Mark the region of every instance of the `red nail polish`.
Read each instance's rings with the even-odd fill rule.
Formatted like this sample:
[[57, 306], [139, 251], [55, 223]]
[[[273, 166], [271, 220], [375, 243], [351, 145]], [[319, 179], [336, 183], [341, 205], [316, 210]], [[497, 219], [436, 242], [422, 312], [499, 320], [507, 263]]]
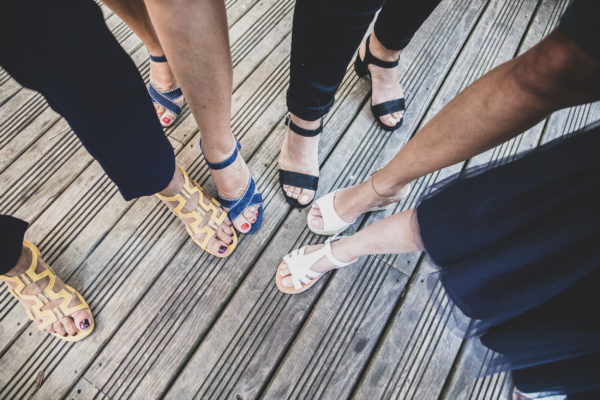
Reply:
[[168, 124], [170, 121], [170, 119], [166, 117], [165, 116], [162, 120], [162, 122], [165, 122], [163, 123]]
[[220, 246], [218, 251], [220, 255], [221, 254], [225, 254], [227, 250], [227, 247], [225, 246]]
[[245, 230], [249, 229], [250, 225], [247, 223], [245, 223], [241, 225], [241, 227], [244, 231]]

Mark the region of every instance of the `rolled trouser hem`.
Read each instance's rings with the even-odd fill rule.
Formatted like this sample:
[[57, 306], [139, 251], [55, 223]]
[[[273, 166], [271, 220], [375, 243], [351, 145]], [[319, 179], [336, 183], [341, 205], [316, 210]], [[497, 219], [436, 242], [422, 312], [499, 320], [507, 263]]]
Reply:
[[127, 187], [123, 185], [119, 185], [119, 190], [121, 194], [126, 201], [129, 201], [140, 197], [153, 195], [162, 191], [169, 185], [175, 173], [175, 163], [173, 163], [172, 168], [151, 182], [137, 185], [131, 185]]
[[8, 272], [16, 265], [21, 256], [23, 245], [24, 235], [29, 225], [27, 222], [8, 215], [0, 215], [0, 275], [6, 274]]
[[304, 105], [293, 99], [293, 98], [288, 89], [287, 96], [287, 103], [288, 111], [298, 117], [304, 120], [309, 121], [314, 121], [319, 119], [329, 112], [334, 102], [333, 98], [328, 104], [321, 106], [308, 106]]
[[381, 26], [376, 22], [374, 29], [375, 36], [384, 47], [389, 50], [400, 51], [407, 47], [412, 39], [413, 35], [409, 37], [401, 39], [393, 38], [382, 30]]

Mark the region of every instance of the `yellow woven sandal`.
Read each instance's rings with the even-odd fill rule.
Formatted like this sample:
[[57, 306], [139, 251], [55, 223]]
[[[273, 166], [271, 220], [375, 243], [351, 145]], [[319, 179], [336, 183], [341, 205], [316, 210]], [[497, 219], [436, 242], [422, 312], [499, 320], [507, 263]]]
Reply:
[[[38, 248], [32, 243], [24, 241], [23, 245], [31, 251], [31, 264], [25, 272], [19, 275], [12, 277], [1, 275], [2, 279], [9, 285], [9, 292], [19, 300], [23, 301], [28, 316], [36, 325], [38, 329], [44, 330], [64, 317], [70, 316], [78, 310], [88, 310], [91, 316], [91, 310], [81, 295], [69, 285], [64, 284], [64, 288], [59, 291], [55, 291], [56, 275], [53, 269], [49, 266], [38, 274], [36, 270], [41, 256]], [[76, 336], [62, 336], [56, 333], [48, 332], [64, 341], [73, 342], [80, 341], [89, 335], [94, 329], [95, 325], [94, 318], [91, 317], [90, 327], [85, 330], [79, 330]], [[22, 293], [28, 284], [48, 278], [47, 284], [40, 293], [33, 295]], [[43, 309], [47, 304], [60, 299], [59, 304], [47, 309]], [[75, 298], [79, 299], [80, 303], [74, 306], [70, 305]]]
[[[219, 202], [204, 193], [201, 187], [195, 182], [190, 179], [184, 168], [178, 166], [184, 178], [184, 184], [181, 192], [173, 196], [166, 196], [155, 194], [162, 200], [168, 202], [177, 202], [177, 204], [171, 211], [182, 220], [188, 218], [194, 220], [190, 224], [186, 224], [186, 229], [191, 238], [204, 250], [217, 257], [223, 258], [229, 256], [234, 250], [237, 245], [238, 240], [234, 229], [232, 229], [233, 235], [233, 241], [228, 247], [228, 251], [223, 254], [215, 254], [207, 250], [208, 243], [215, 235], [221, 225], [227, 217], [227, 213], [222, 208]], [[187, 201], [196, 193], [199, 195], [198, 204], [196, 208], [188, 212], [183, 211]], [[196, 235], [205, 234], [201, 240], [196, 239]], [[203, 222], [208, 215], [208, 222]]]

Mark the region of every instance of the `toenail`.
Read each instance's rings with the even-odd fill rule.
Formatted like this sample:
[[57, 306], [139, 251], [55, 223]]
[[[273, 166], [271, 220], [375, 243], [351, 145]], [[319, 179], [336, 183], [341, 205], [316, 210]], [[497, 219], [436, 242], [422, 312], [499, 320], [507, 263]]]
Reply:
[[302, 196], [301, 196], [300, 200], [303, 204], [304, 203], [308, 202], [309, 198], [309, 196], [308, 195], [304, 195]]
[[220, 246], [218, 251], [220, 255], [221, 254], [225, 254], [227, 250], [227, 247], [222, 245], [223, 246]]
[[171, 120], [167, 117], [165, 117], [162, 119], [162, 123], [163, 122], [166, 124], [170, 123]]
[[90, 324], [88, 320], [87, 319], [80, 322], [80, 326], [81, 330], [85, 330], [89, 328]]
[[280, 275], [282, 276], [286, 276], [286, 273], [284, 271], [280, 271]]
[[249, 229], [250, 225], [247, 223], [245, 223], [241, 225], [241, 227], [244, 231], [245, 230]]

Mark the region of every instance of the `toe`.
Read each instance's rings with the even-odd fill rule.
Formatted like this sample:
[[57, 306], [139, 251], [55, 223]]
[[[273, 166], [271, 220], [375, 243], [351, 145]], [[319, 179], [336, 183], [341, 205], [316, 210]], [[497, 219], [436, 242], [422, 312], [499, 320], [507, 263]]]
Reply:
[[233, 242], [233, 230], [230, 225], [226, 225], [224, 224], [219, 227], [219, 232], [221, 232], [225, 235], [227, 235], [224, 237], [228, 237], [230, 238], [224, 241], [230, 244]]
[[320, 209], [318, 205], [316, 203], [312, 205], [309, 213], [312, 215], [319, 216], [321, 215]]
[[383, 123], [387, 125], [393, 127], [397, 122], [391, 115], [387, 115], [383, 117]]
[[167, 127], [173, 124], [176, 118], [176, 115], [169, 111], [165, 111], [160, 118], [161, 123], [163, 127]]
[[68, 335], [73, 336], [77, 335], [78, 331], [78, 330], [72, 318], [70, 317], [62, 317], [60, 321], [68, 334]]
[[395, 112], [391, 114], [393, 118], [397, 121], [399, 120], [401, 116], [400, 117], [400, 112]]
[[293, 285], [291, 279], [292, 278], [286, 277], [281, 280], [283, 286], [286, 287], [292, 287]]
[[92, 316], [88, 310], [79, 310], [71, 315], [74, 321], [75, 325], [79, 331], [85, 331], [89, 329], [92, 325]]
[[234, 220], [234, 225], [236, 229], [242, 233], [247, 233], [251, 228], [251, 223], [242, 215], [240, 216]]
[[54, 331], [59, 335], [62, 336], [68, 336], [66, 329], [64, 327], [61, 322], [57, 322], [53, 324]]
[[321, 217], [312, 217], [311, 220], [312, 227], [322, 230], [324, 227], [323, 221]]
[[233, 237], [227, 233], [222, 229], [219, 229], [216, 234], [218, 239], [226, 245], [230, 245], [233, 241]]
[[229, 249], [227, 245], [227, 244], [222, 241], [215, 238], [212, 238], [207, 247], [208, 251], [212, 254], [217, 255], [221, 255], [221, 256], [227, 253]]
[[298, 202], [303, 205], [309, 204], [313, 199], [314, 197], [314, 193], [316, 193], [312, 190], [302, 190]]
[[302, 190], [298, 187], [295, 187], [292, 193], [291, 197], [295, 199], [298, 199]]
[[251, 224], [256, 222], [257, 211], [255, 207], [253, 206], [254, 207], [249, 207], [244, 210], [242, 214], [246, 220], [248, 220]]
[[279, 272], [282, 277], [284, 277], [290, 275], [290, 272], [288, 266], [284, 264], [283, 263], [280, 267]]
[[165, 113], [166, 109], [158, 104], [155, 103], [155, 107], [157, 112], [158, 117], [161, 118], [164, 113]]

